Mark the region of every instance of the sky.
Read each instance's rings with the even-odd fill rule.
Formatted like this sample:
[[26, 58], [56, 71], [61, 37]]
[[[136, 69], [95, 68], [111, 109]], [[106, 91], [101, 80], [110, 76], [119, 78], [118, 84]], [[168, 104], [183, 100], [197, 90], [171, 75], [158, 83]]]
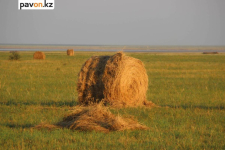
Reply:
[[225, 46], [225, 0], [55, 0], [55, 10], [18, 10], [18, 0], [0, 0], [0, 44], [34, 44], [87, 45], [143, 45], [186, 46]]

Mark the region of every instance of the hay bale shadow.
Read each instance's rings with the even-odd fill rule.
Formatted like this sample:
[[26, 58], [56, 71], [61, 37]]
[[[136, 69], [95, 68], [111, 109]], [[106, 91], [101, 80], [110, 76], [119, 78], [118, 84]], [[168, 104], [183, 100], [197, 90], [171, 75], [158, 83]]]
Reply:
[[180, 105], [178, 106], [174, 105], [176, 106], [172, 105], [161, 105], [162, 109], [163, 107], [168, 108], [175, 108], [190, 109], [198, 109], [213, 110], [224, 110], [225, 108], [224, 106], [210, 106], [196, 105]]

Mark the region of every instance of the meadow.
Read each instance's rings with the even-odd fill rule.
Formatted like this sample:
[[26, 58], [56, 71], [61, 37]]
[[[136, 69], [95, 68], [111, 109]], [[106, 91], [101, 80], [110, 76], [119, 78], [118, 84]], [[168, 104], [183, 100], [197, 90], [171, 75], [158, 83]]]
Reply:
[[149, 127], [149, 130], [140, 130], [104, 133], [98, 132], [89, 132], [73, 131], [68, 129], [46, 130], [47, 129], [39, 130], [32, 128], [41, 123], [48, 123], [53, 124], [62, 120], [63, 116], [68, 113], [78, 104], [76, 86], [78, 78], [78, 74], [83, 63], [90, 57], [94, 55], [112, 55], [116, 53], [112, 52], [75, 52], [75, 56], [67, 56], [65, 52], [45, 52], [46, 56], [46, 60], [33, 60], [33, 52], [19, 52], [22, 58], [18, 61], [12, 61], [8, 60], [10, 52], [0, 52], [0, 149], [107, 149], [202, 149], [225, 149], [225, 59], [225, 54], [221, 53], [217, 55], [205, 55], [198, 53], [169, 53], [125, 53], [129, 56], [140, 59], [144, 63], [149, 79], [149, 85], [147, 95], [148, 100], [153, 102], [160, 107], [150, 108], [152, 109], [141, 107], [136, 108], [114, 109], [110, 110], [115, 114], [119, 114], [126, 117], [132, 117], [139, 122]]

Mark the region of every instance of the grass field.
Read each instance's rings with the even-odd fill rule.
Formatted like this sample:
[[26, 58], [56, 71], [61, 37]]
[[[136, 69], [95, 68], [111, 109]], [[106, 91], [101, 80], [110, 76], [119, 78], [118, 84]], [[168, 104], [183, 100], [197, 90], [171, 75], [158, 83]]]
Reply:
[[41, 123], [55, 123], [62, 120], [63, 116], [69, 113], [73, 106], [77, 105], [77, 95], [76, 86], [78, 73], [83, 63], [92, 55], [111, 55], [115, 53], [107, 52], [75, 52], [75, 56], [67, 56], [65, 52], [46, 52], [46, 60], [33, 60], [33, 52], [20, 52], [21, 57], [21, 61], [8, 61], [9, 52], [0, 52], [0, 149], [107, 149], [196, 149], [225, 149], [225, 54], [213, 55], [193, 54], [168, 54], [146, 53], [125, 53], [128, 55], [142, 60], [145, 65], [149, 78], [149, 87], [147, 95], [148, 99], [161, 107], [149, 109], [147, 108], [137, 108], [115, 109], [111, 110], [113, 113], [128, 117], [133, 116], [138, 121], [151, 128], [146, 131], [129, 131], [105, 133], [72, 131], [68, 129], [60, 129], [51, 131], [45, 130], [38, 130], [31, 128]]

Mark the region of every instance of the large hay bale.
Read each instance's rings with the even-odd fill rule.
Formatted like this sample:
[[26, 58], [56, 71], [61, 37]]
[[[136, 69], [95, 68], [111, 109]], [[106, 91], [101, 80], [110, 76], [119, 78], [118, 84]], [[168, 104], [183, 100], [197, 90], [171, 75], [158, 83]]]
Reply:
[[45, 59], [46, 57], [44, 53], [39, 51], [36, 51], [33, 56], [33, 59]]
[[144, 66], [142, 62], [138, 59], [127, 56], [123, 52], [119, 52], [114, 55], [110, 57], [111, 56], [94, 56], [87, 60], [84, 64], [79, 74], [78, 85], [77, 83], [78, 97], [79, 103], [87, 105], [90, 103], [95, 103], [100, 101], [104, 101], [104, 102], [116, 107], [136, 106], [147, 105], [152, 105], [152, 103], [146, 100], [146, 94], [148, 87], [148, 77]]
[[117, 116], [111, 113], [107, 107], [103, 107], [101, 103], [100, 104], [96, 104], [86, 107], [76, 107], [76, 109], [70, 114], [65, 116], [62, 121], [55, 124], [56, 125], [47, 124], [43, 124], [43, 123], [34, 127], [34, 128], [39, 129], [43, 129], [41, 128], [52, 130], [52, 129], [63, 128], [68, 128], [72, 130], [87, 131], [94, 131], [92, 130], [103, 132], [117, 131], [130, 130], [134, 130], [136, 129], [145, 130], [149, 128], [145, 126], [140, 124], [136, 121], [130, 118], [123, 118], [118, 115]]
[[74, 50], [72, 49], [68, 49], [67, 52], [68, 57], [69, 56], [73, 56], [74, 54]]

